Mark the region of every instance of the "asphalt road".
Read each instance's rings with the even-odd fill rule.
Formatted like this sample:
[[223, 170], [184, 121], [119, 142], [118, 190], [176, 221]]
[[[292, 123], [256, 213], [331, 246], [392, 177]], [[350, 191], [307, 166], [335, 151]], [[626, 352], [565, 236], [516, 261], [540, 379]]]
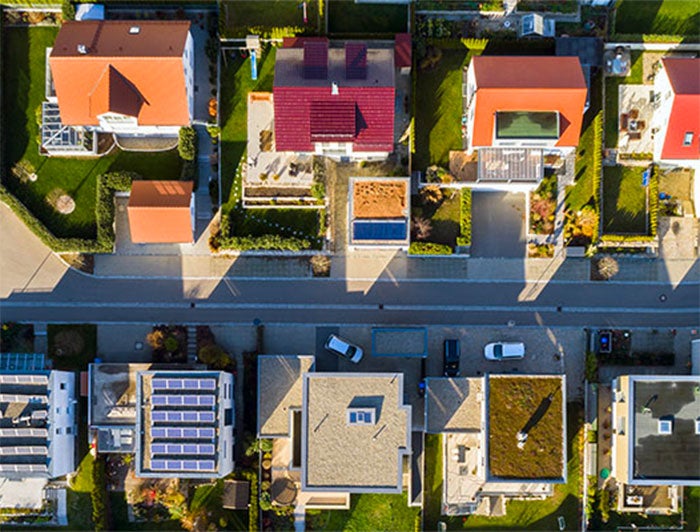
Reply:
[[248, 323], [256, 319], [269, 323], [309, 323], [332, 326], [348, 324], [398, 324], [505, 325], [512, 321], [511, 325], [584, 326], [689, 327], [700, 326], [700, 284], [687, 282], [676, 286], [658, 283], [582, 283], [551, 280], [547, 284], [501, 281], [404, 280], [372, 282], [322, 279], [274, 280], [175, 280], [91, 278], [69, 270], [51, 291], [16, 292], [0, 302], [1, 319], [64, 322], [125, 322]]

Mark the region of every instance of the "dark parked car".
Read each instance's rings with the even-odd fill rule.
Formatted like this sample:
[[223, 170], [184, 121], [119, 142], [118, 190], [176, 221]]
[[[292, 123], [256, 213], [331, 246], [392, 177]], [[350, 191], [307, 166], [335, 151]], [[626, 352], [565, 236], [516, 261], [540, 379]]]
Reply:
[[456, 339], [447, 339], [444, 341], [443, 370], [444, 376], [449, 377], [459, 377], [460, 352], [460, 342]]

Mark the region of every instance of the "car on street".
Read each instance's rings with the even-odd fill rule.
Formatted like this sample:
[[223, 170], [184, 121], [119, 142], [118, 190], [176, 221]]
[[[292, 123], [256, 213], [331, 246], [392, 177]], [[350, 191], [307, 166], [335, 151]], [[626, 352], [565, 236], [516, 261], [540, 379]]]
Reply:
[[358, 363], [362, 360], [364, 352], [362, 348], [332, 333], [328, 338], [325, 344], [325, 349], [342, 357], [345, 358], [354, 363]]
[[487, 344], [484, 348], [484, 355], [486, 359], [495, 361], [517, 359], [522, 359], [525, 355], [525, 345], [521, 342], [495, 342]]
[[444, 341], [443, 360], [443, 374], [447, 377], [455, 377], [459, 376], [460, 354], [460, 343], [458, 339], [447, 339]]

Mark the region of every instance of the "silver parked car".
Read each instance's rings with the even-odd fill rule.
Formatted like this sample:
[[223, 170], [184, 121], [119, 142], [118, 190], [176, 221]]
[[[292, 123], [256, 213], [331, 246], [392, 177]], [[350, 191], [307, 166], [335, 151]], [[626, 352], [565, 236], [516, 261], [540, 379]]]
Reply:
[[349, 360], [354, 363], [359, 363], [363, 357], [363, 352], [362, 348], [332, 333], [328, 338], [325, 344], [325, 349]]
[[525, 345], [521, 342], [496, 342], [487, 344], [484, 348], [484, 355], [486, 359], [496, 361], [514, 359], [522, 359], [525, 355]]

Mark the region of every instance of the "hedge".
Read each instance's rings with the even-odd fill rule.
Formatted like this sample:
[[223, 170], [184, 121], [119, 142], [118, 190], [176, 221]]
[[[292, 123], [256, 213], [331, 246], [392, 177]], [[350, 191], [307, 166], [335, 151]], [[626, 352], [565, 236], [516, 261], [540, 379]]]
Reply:
[[139, 175], [132, 172], [105, 173], [97, 178], [96, 208], [97, 236], [96, 240], [73, 238], [60, 238], [51, 233], [41, 221], [19, 200], [0, 183], [0, 197], [41, 241], [55, 252], [108, 253], [113, 251], [115, 237], [114, 232], [114, 225], [115, 209], [113, 196], [115, 191], [129, 191], [132, 180], [139, 179]]
[[653, 238], [657, 236], [659, 205], [659, 178], [657, 165], [652, 165], [648, 191], [649, 199], [649, 214], [648, 212], [649, 220], [650, 234]]
[[609, 243], [638, 243], [642, 244], [656, 241], [656, 236], [646, 235], [624, 234], [605, 234], [600, 236], [600, 241], [602, 244]]
[[414, 255], [450, 255], [454, 252], [451, 247], [447, 245], [428, 242], [412, 242], [409, 247], [409, 254]]
[[259, 529], [259, 511], [258, 488], [258, 476], [256, 472], [252, 471], [244, 471], [243, 476], [250, 482], [250, 497], [248, 510], [249, 524], [249, 532], [257, 532]]
[[603, 129], [603, 112], [602, 110], [598, 112], [594, 118], [592, 126], [594, 128], [593, 151], [593, 195], [596, 212], [600, 213], [600, 199], [602, 172]]
[[472, 204], [472, 190], [469, 188], [462, 188], [460, 194], [460, 235], [457, 239], [457, 246], [471, 246], [472, 228], [472, 218], [471, 214]]
[[219, 249], [244, 251], [261, 250], [301, 251], [311, 249], [312, 245], [309, 240], [295, 237], [286, 237], [275, 234], [266, 234], [258, 236], [230, 236], [230, 219], [228, 215], [222, 215], [219, 232], [210, 238], [210, 248], [214, 251], [218, 251]]
[[105, 468], [105, 461], [103, 457], [98, 455], [94, 462], [92, 475], [93, 479], [93, 484], [91, 493], [92, 507], [92, 517], [95, 531], [111, 530], [109, 514], [107, 487], [107, 482]]
[[700, 42], [700, 35], [689, 36], [675, 35], [649, 34], [615, 34], [610, 41], [617, 42], [632, 42], [655, 43], [669, 43], [673, 44], [678, 43], [695, 43]]

